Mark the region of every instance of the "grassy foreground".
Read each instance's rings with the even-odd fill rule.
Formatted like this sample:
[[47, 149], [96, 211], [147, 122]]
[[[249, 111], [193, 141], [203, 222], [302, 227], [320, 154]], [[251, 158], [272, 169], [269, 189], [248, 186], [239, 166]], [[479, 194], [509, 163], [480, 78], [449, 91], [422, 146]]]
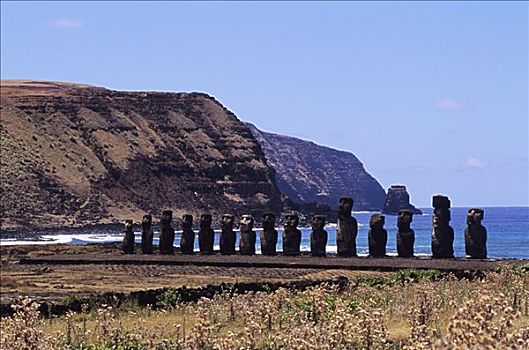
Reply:
[[114, 309], [104, 306], [98, 310], [48, 319], [42, 318], [30, 300], [22, 300], [15, 316], [2, 318], [0, 349], [4, 350], [19, 349], [243, 349], [471, 349], [529, 349], [529, 274], [526, 269], [505, 268], [498, 272], [488, 273], [483, 280], [461, 280], [432, 271], [403, 271], [380, 277], [358, 277], [344, 291], [326, 284], [300, 292], [282, 289], [269, 293], [263, 292], [235, 295], [229, 290], [210, 299], [203, 299], [196, 303], [181, 304], [177, 293], [169, 291], [161, 297], [160, 303], [166, 307], [160, 310], [131, 306]]

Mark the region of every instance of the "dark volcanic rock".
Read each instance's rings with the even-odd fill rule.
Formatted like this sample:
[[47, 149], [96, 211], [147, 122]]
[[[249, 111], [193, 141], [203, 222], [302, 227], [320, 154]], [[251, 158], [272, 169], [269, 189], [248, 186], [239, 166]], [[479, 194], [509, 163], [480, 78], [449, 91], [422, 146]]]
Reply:
[[401, 185], [392, 185], [388, 190], [386, 199], [382, 213], [389, 215], [398, 215], [399, 210], [404, 209], [412, 211], [413, 214], [422, 214], [422, 211], [411, 204], [410, 203], [410, 197], [407, 191], [405, 186]]
[[467, 256], [474, 258], [485, 259], [487, 256], [487, 249], [486, 245], [487, 241], [487, 230], [481, 223], [484, 217], [484, 210], [480, 208], [472, 208], [468, 210], [467, 217], [467, 226], [464, 231], [465, 237], [465, 251]]
[[383, 188], [364, 168], [362, 164], [354, 154], [318, 145], [312, 142], [303, 140], [297, 138], [260, 131], [254, 125], [246, 123], [264, 151], [269, 165], [275, 169], [277, 184], [281, 192], [297, 203], [307, 203], [312, 202], [324, 204], [333, 208], [342, 196], [346, 195], [351, 196], [355, 199], [354, 210], [381, 210], [384, 204], [385, 192]]
[[213, 214], [216, 220], [225, 212], [245, 212], [258, 215], [270, 210], [281, 213], [284, 198], [275, 184], [274, 171], [267, 164], [264, 154], [248, 129], [235, 115], [210, 96], [200, 93], [125, 92], [77, 84], [35, 81], [1, 80], [1, 115], [0, 132], [1, 188], [0, 215], [3, 229], [25, 226], [67, 226], [117, 222], [130, 218], [137, 222], [141, 221], [145, 213], [152, 213], [154, 221], [160, 218], [162, 209], [169, 208], [178, 219], [185, 213], [197, 215], [206, 212]]

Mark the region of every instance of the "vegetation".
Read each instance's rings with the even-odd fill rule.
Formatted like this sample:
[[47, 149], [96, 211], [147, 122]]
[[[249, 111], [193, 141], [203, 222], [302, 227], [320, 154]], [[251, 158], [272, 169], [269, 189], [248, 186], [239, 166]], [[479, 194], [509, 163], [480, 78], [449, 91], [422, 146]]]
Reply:
[[100, 310], [47, 319], [40, 316], [34, 303], [27, 299], [20, 302], [15, 316], [3, 318], [0, 348], [4, 350], [19, 349], [216, 349], [456, 349], [529, 349], [529, 274], [521, 269], [503, 269], [489, 274], [481, 280], [459, 280], [452, 276], [441, 276], [435, 271], [405, 271], [389, 275], [385, 278], [363, 278], [352, 282], [345, 291], [325, 284], [300, 292], [281, 289], [271, 292], [261, 292], [236, 295], [228, 290], [211, 298], [188, 304], [181, 303], [178, 293], [169, 290], [158, 300], [168, 308], [159, 310], [127, 306], [114, 309], [103, 305]]

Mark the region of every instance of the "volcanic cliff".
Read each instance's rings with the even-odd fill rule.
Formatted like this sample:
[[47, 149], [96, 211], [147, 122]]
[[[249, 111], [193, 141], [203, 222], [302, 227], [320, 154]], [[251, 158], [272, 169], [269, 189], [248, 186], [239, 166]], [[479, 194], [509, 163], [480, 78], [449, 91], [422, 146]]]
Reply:
[[388, 189], [386, 200], [382, 212], [383, 214], [394, 215], [398, 215], [398, 211], [401, 209], [405, 209], [410, 210], [415, 214], [422, 214], [422, 211], [410, 203], [410, 197], [404, 185], [391, 185]]
[[1, 84], [1, 204], [2, 227], [77, 225], [111, 222], [128, 218], [139, 220], [146, 211], [158, 215], [164, 209], [173, 209], [176, 219], [186, 212], [194, 213], [207, 212], [217, 215], [224, 213], [259, 213], [265, 210], [281, 211], [286, 200], [276, 186], [274, 171], [268, 165], [264, 154], [247, 127], [213, 97], [199, 93], [124, 92], [77, 84], [36, 81], [4, 80]]
[[299, 203], [313, 202], [327, 205], [335, 209], [341, 196], [352, 196], [354, 200], [354, 209], [378, 211], [383, 207], [386, 197], [383, 187], [365, 169], [363, 165], [355, 155], [349, 152], [337, 150], [293, 137], [280, 135], [261, 131], [250, 123], [246, 123], [256, 139], [261, 145], [270, 166], [276, 170], [276, 179], [279, 189], [293, 201]]

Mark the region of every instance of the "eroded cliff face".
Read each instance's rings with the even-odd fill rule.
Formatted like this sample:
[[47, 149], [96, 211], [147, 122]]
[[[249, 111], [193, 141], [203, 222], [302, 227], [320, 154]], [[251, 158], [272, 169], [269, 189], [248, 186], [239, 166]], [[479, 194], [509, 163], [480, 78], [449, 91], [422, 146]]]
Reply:
[[269, 164], [275, 169], [277, 185], [282, 192], [295, 202], [300, 203], [314, 202], [327, 205], [332, 208], [337, 208], [340, 196], [350, 196], [354, 198], [354, 210], [370, 210], [377, 211], [382, 209], [385, 199], [385, 192], [382, 186], [365, 169], [363, 165], [354, 154], [318, 145], [312, 142], [286, 136], [260, 131], [252, 124], [246, 123], [263, 149]]
[[211, 96], [196, 93], [123, 92], [76, 84], [33, 81], [1, 81], [1, 207], [2, 227], [76, 225], [112, 222], [129, 218], [139, 220], [146, 211], [158, 216], [163, 209], [173, 209], [175, 219], [185, 212], [196, 214], [206, 212], [216, 215], [224, 213], [257, 213], [267, 210], [280, 211], [284, 200], [275, 183], [273, 170], [268, 166], [260, 146], [243, 123]]
[[398, 211], [401, 209], [406, 209], [410, 210], [415, 214], [422, 214], [422, 211], [410, 203], [410, 197], [404, 185], [391, 185], [388, 189], [386, 200], [382, 212], [383, 214], [394, 215], [398, 215]]

